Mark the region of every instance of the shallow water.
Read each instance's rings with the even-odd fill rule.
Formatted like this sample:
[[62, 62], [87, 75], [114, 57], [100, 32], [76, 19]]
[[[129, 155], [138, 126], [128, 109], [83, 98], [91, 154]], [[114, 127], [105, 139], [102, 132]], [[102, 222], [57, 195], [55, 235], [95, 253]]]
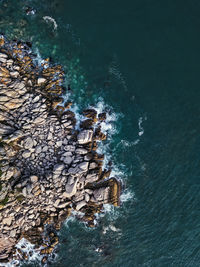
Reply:
[[[66, 222], [60, 233], [61, 242], [57, 249], [56, 257], [49, 266], [118, 266], [155, 267], [175, 266], [196, 267], [200, 265], [200, 247], [199, 243], [200, 229], [200, 170], [199, 166], [200, 142], [199, 138], [200, 100], [199, 82], [200, 54], [199, 16], [200, 4], [197, 0], [191, 1], [128, 0], [124, 1], [87, 0], [83, 1], [71, 0], [48, 0], [8, 1], [0, 0], [0, 30], [11, 38], [20, 39], [32, 42], [34, 51], [44, 57], [50, 57], [64, 66], [67, 73], [66, 84], [70, 84], [73, 91], [71, 97], [77, 104], [80, 110], [89, 105], [104, 103], [104, 107], [109, 111], [112, 119], [108, 127], [109, 138], [105, 146], [99, 148], [106, 151], [107, 159], [112, 158], [114, 167], [113, 173], [123, 180], [125, 190], [122, 197], [122, 204], [120, 208], [106, 207], [106, 213], [98, 218], [99, 225], [94, 229], [89, 229], [73, 218]], [[27, 16], [25, 10], [28, 5], [34, 10]], [[57, 30], [53, 21], [42, 18], [48, 16], [56, 21]], [[38, 266], [38, 262], [34, 262], [23, 266]]]

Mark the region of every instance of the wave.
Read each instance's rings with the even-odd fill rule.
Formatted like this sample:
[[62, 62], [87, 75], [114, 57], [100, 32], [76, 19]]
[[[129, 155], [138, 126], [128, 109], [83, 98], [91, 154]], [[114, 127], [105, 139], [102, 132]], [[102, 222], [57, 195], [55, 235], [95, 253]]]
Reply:
[[125, 79], [122, 74], [120, 70], [119, 63], [116, 55], [114, 55], [114, 57], [110, 64], [108, 69], [108, 73], [114, 76], [120, 83], [123, 87], [126, 92], [128, 89], [126, 84]]
[[141, 136], [144, 134], [144, 128], [142, 126], [143, 121], [148, 119], [147, 118], [145, 115], [144, 117], [140, 117], [138, 121], [138, 126], [139, 130], [138, 135]]
[[22, 238], [18, 243], [16, 246], [16, 251], [14, 255], [17, 259], [12, 261], [8, 263], [3, 263], [2, 266], [0, 262], [0, 266], [3, 267], [8, 267], [19, 266], [23, 264], [24, 262], [24, 257], [22, 256], [26, 255], [28, 256], [26, 262], [27, 263], [33, 263], [33, 262], [38, 264], [38, 266], [41, 265], [42, 256], [40, 254], [41, 247], [37, 249], [36, 249], [34, 245], [24, 238]]
[[54, 31], [55, 30], [57, 30], [58, 26], [55, 19], [49, 16], [43, 16], [43, 19], [46, 20], [44, 21], [48, 23], [49, 22], [53, 24]]

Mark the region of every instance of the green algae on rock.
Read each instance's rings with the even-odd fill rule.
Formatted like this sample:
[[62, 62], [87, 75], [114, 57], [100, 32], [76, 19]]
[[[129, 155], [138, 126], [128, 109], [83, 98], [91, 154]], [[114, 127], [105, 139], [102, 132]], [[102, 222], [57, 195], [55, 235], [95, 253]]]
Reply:
[[0, 135], [1, 141], [0, 154], [1, 182], [0, 223], [0, 261], [9, 261], [17, 257], [15, 253], [15, 246], [20, 239], [24, 237], [42, 249], [40, 254], [44, 254], [44, 261], [46, 261], [46, 255], [52, 252], [58, 241], [56, 231], [60, 229], [61, 224], [70, 214], [71, 209], [85, 213], [82, 218], [90, 226], [94, 226], [95, 212], [101, 212], [103, 205], [108, 203], [119, 206], [120, 183], [117, 179], [110, 177], [110, 170], [102, 170], [103, 155], [96, 154], [97, 140], [105, 140], [106, 136], [101, 131], [101, 123], [107, 115], [103, 114], [98, 120], [96, 110], [86, 110], [82, 113], [88, 118], [82, 122], [80, 131], [75, 129], [76, 122], [74, 113], [68, 109], [72, 103], [61, 106], [64, 90], [63, 85], [64, 73], [60, 65], [52, 65], [47, 58], [40, 67], [34, 63], [34, 56], [26, 42], [7, 41], [2, 35], [0, 39]]

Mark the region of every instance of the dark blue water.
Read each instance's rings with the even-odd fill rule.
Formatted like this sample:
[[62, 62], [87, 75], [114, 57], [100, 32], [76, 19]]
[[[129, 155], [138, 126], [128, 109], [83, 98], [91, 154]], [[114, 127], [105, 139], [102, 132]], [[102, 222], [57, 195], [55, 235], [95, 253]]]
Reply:
[[[110, 107], [112, 118], [119, 118], [111, 124], [113, 128], [110, 132], [109, 144], [105, 145], [107, 155], [113, 158], [115, 174], [123, 179], [125, 188], [120, 208], [112, 209], [99, 219], [99, 226], [95, 229], [89, 229], [75, 220], [68, 221], [63, 227], [60, 233], [61, 242], [57, 250], [57, 257], [49, 266], [107, 266], [165, 267], [172, 266], [196, 267], [200, 266], [200, 140], [200, 89], [200, 1], [174, 0], [163, 1], [155, 0], [127, 0], [123, 1], [87, 0], [60, 0], [4, 1], [0, 0], [0, 30], [10, 37], [33, 41], [33, 50], [37, 49], [43, 57], [51, 56], [53, 60], [62, 64], [67, 72], [66, 83], [70, 83], [73, 90], [72, 99], [82, 108], [100, 102]], [[52, 22], [45, 22], [42, 16], [52, 16], [59, 26], [54, 31]], [[29, 6], [36, 10], [34, 15], [26, 15], [25, 6]]]

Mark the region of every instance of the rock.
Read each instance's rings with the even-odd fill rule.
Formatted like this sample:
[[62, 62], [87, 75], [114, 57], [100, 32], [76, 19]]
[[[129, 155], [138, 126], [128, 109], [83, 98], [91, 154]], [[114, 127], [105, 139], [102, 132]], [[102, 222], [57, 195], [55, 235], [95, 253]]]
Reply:
[[88, 202], [90, 201], [90, 195], [86, 193], [85, 194], [85, 201]]
[[77, 186], [78, 179], [76, 178], [73, 184], [69, 184], [67, 183], [65, 187], [66, 191], [65, 192], [65, 196], [66, 198], [70, 198], [74, 195], [76, 194], [77, 190], [76, 186]]
[[56, 144], [58, 147], [62, 146], [62, 141], [57, 141]]
[[38, 176], [33, 175], [31, 176], [30, 177], [31, 183], [33, 183], [33, 184], [38, 182]]
[[25, 186], [22, 190], [22, 193], [25, 198], [27, 195], [27, 191]]
[[87, 117], [93, 119], [91, 120], [95, 120], [96, 119], [97, 111], [93, 109], [87, 109], [83, 111], [83, 115]]
[[5, 63], [7, 62], [6, 58], [0, 57], [0, 62]]
[[64, 157], [63, 160], [64, 163], [68, 165], [71, 164], [72, 160], [72, 157]]
[[76, 204], [76, 210], [79, 210], [87, 204], [85, 200], [83, 200], [81, 201]]
[[22, 155], [22, 157], [26, 159], [30, 157], [31, 153], [29, 150], [25, 150]]
[[3, 201], [6, 197], [8, 192], [8, 188], [4, 187], [3, 187], [0, 192], [0, 201]]
[[77, 148], [75, 152], [77, 153], [75, 154], [79, 154], [83, 155], [88, 153], [88, 150], [87, 150], [83, 148]]
[[90, 162], [89, 169], [94, 169], [98, 167], [98, 164], [96, 162], [92, 162], [91, 164]]
[[13, 127], [0, 123], [0, 135], [7, 135], [15, 131], [15, 129]]
[[41, 153], [42, 149], [42, 148], [39, 144], [37, 147], [36, 145], [35, 152], [37, 154]]
[[36, 196], [40, 195], [41, 194], [41, 190], [40, 189], [38, 190], [33, 194]]
[[23, 137], [23, 132], [20, 130], [18, 130], [8, 136], [4, 137], [3, 140], [3, 141], [9, 143], [15, 141], [15, 140], [20, 138]]
[[58, 206], [60, 203], [60, 199], [57, 199], [53, 205], [55, 206], [53, 207], [58, 207]]
[[[62, 105], [58, 106], [63, 100], [63, 69], [59, 66], [52, 65], [45, 59], [40, 68], [33, 61], [32, 55], [26, 44], [18, 42], [10, 43], [0, 37], [0, 45], [4, 43], [0, 56], [0, 77], [1, 81], [0, 88], [0, 137], [1, 141], [0, 152], [1, 173], [0, 206], [0, 259], [13, 260], [14, 250], [9, 248], [13, 246], [8, 243], [5, 247], [1, 245], [12, 238], [15, 246], [19, 237], [24, 236], [38, 247], [42, 246], [42, 240], [48, 241], [48, 246], [43, 248], [43, 253], [52, 253], [54, 244], [56, 244], [55, 233], [61, 227], [61, 223], [69, 214], [71, 209], [84, 212], [83, 221], [86, 217], [90, 227], [95, 218], [94, 214], [102, 209], [102, 204], [107, 203], [119, 205], [119, 198], [120, 186], [114, 178], [108, 179], [108, 171], [102, 171], [103, 156], [94, 151], [97, 147], [97, 140], [105, 139], [105, 135], [101, 131], [101, 121], [106, 120], [106, 114], [99, 114], [97, 122], [97, 112], [93, 109], [84, 110], [83, 114], [87, 117], [80, 123], [80, 127], [84, 127], [84, 130], [77, 131], [75, 114]], [[9, 56], [3, 56], [4, 50]], [[27, 258], [28, 254], [24, 254], [23, 258]], [[43, 236], [45, 226], [47, 230]]]
[[19, 76], [19, 72], [15, 71], [14, 72], [10, 72], [11, 77], [13, 78], [17, 78]]
[[0, 57], [3, 58], [7, 58], [8, 56], [6, 54], [2, 53], [0, 53]]
[[105, 121], [106, 119], [106, 113], [104, 112], [105, 113], [100, 113], [98, 116], [99, 121]]
[[85, 120], [80, 123], [80, 127], [84, 129], [91, 129], [93, 124], [94, 124], [94, 123], [92, 119], [89, 119]]
[[92, 173], [94, 174], [88, 174], [86, 177], [86, 181], [87, 183], [91, 183], [96, 182], [99, 178], [98, 174], [96, 173]]
[[4, 218], [2, 222], [2, 224], [10, 226], [12, 222], [13, 218], [14, 217], [7, 217], [9, 218]]
[[46, 79], [41, 77], [40, 79], [39, 77], [37, 81], [38, 85], [40, 85], [46, 82]]
[[79, 172], [79, 173], [86, 172], [87, 172], [88, 168], [88, 164], [90, 163], [87, 162], [83, 162], [79, 164], [78, 167], [80, 171]]
[[16, 237], [17, 232], [15, 231], [17, 230], [14, 230], [10, 231], [10, 237], [12, 238]]
[[64, 170], [65, 166], [64, 164], [58, 164], [54, 166], [54, 168], [53, 172], [57, 174], [59, 174]]
[[68, 205], [72, 202], [67, 202], [63, 203], [60, 203], [57, 207], [57, 208], [62, 209], [66, 208], [68, 206], [70, 206]]
[[33, 139], [31, 137], [27, 137], [24, 141], [24, 145], [25, 149], [29, 149], [33, 147], [34, 143], [33, 144]]
[[38, 102], [39, 101], [41, 97], [38, 95], [31, 101], [34, 103]]
[[35, 214], [32, 214], [27, 217], [30, 217], [28, 218], [32, 220], [35, 216]]
[[77, 139], [78, 143], [81, 144], [86, 144], [92, 141], [93, 133], [93, 131], [91, 130], [84, 130], [78, 134]]
[[94, 197], [97, 202], [107, 201], [109, 198], [109, 187], [104, 187], [97, 189], [93, 191]]
[[44, 117], [42, 117], [38, 116], [33, 122], [35, 124], [39, 124], [43, 122], [44, 122], [45, 118], [44, 120]]
[[7, 259], [11, 252], [14, 246], [16, 241], [14, 241], [16, 240], [8, 237], [9, 236], [3, 235], [1, 233], [0, 238], [0, 260], [2, 260]]

